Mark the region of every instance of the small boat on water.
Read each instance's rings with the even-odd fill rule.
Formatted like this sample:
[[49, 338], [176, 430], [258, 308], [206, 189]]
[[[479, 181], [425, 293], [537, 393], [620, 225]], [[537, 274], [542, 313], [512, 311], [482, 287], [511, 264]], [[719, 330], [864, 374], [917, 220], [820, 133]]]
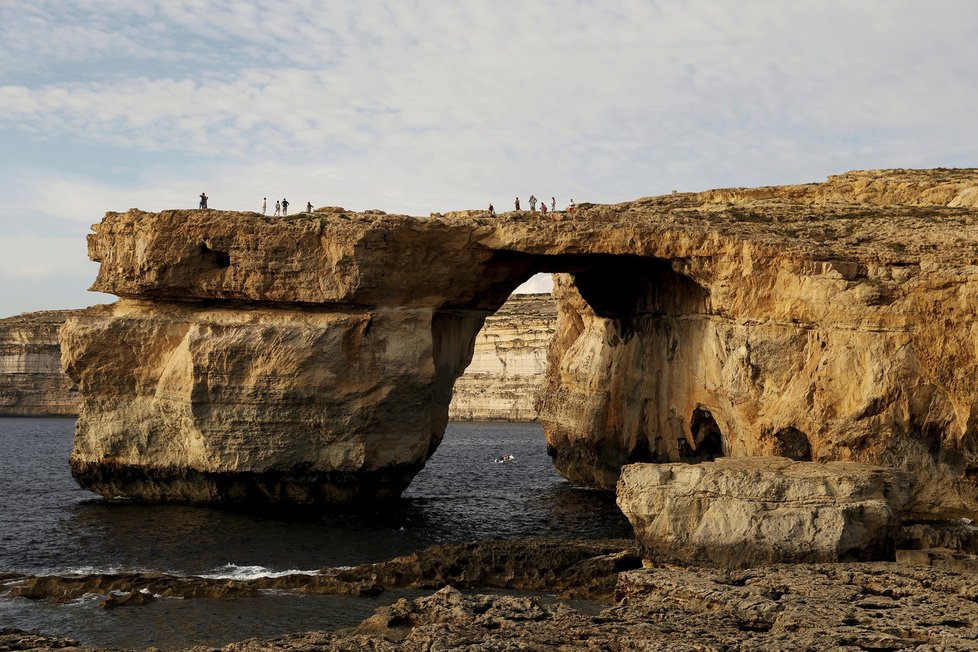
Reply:
[[501, 455], [495, 459], [495, 463], [499, 464], [504, 463], [508, 463], [515, 462], [516, 458], [511, 453], [506, 455]]

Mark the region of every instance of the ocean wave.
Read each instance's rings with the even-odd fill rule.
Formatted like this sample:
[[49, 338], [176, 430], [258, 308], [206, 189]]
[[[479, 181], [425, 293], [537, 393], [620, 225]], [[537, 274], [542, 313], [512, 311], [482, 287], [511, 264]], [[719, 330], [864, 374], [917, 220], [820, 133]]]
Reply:
[[212, 570], [212, 571], [198, 575], [202, 578], [213, 579], [252, 580], [252, 579], [284, 577], [290, 575], [315, 575], [319, 574], [319, 570], [304, 570], [292, 569], [281, 571], [276, 571], [259, 565], [245, 566], [239, 566], [235, 564], [229, 563], [224, 566]]
[[88, 576], [105, 575], [138, 574], [167, 573], [166, 572], [152, 569], [136, 567], [127, 567], [112, 565], [110, 566], [71, 566], [59, 568], [46, 568], [35, 571], [21, 571], [25, 575], [31, 575], [39, 577], [79, 575]]

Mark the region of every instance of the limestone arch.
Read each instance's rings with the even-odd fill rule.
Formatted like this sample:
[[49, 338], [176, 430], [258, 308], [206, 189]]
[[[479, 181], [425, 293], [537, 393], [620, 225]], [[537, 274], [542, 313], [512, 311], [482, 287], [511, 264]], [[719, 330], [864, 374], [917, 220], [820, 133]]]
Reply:
[[[661, 413], [662, 396], [670, 389], [643, 378], [623, 378], [616, 372], [621, 367], [670, 369], [673, 364], [695, 365], [703, 321], [710, 309], [709, 292], [688, 275], [676, 271], [668, 260], [622, 255], [535, 255], [498, 251], [486, 266], [485, 284], [466, 306], [444, 306], [432, 318], [433, 355], [439, 378], [433, 396], [432, 445], [428, 454], [434, 453], [447, 425], [453, 385], [470, 362], [475, 339], [486, 318], [499, 308], [516, 288], [537, 272], [555, 274], [555, 299], [559, 305], [557, 337], [565, 340], [551, 346], [547, 366], [570, 367], [550, 374], [538, 403], [549, 452], [558, 471], [572, 482], [612, 489], [623, 464], [647, 461], [679, 461], [689, 458], [680, 441], [692, 441], [695, 454], [702, 458], [704, 447], [716, 445], [712, 439], [705, 443], [691, 429], [693, 424], [677, 414]], [[593, 359], [581, 348], [576, 348], [566, 340], [579, 340], [581, 347], [594, 346], [593, 355], [602, 357], [591, 370], [580, 370], [586, 375], [593, 372], [590, 389], [604, 385], [604, 404], [594, 412], [592, 427], [605, 435], [583, 442], [563, 426], [565, 411], [574, 407], [565, 382], [580, 358]]]

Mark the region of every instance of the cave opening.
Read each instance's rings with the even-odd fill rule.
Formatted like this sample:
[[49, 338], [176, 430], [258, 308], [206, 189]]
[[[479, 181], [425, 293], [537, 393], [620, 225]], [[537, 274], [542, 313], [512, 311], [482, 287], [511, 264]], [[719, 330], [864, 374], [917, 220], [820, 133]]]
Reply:
[[680, 452], [680, 461], [688, 463], [696, 463], [714, 460], [718, 457], [724, 456], [724, 445], [722, 432], [711, 412], [703, 406], [697, 406], [692, 412], [690, 422], [690, 431], [693, 437], [693, 446], [684, 438], [679, 442]]
[[207, 242], [201, 242], [199, 246], [199, 255], [201, 260], [206, 266], [218, 269], [224, 269], [230, 267], [231, 263], [231, 259], [229, 253], [219, 250], [211, 248]]

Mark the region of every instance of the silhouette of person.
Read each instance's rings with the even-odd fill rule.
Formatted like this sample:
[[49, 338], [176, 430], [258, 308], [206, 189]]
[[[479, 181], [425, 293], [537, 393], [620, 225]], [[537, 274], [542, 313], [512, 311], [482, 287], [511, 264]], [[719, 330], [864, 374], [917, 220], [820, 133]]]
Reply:
[[275, 204], [275, 209], [274, 216], [280, 216], [281, 214], [281, 205], [279, 201], [277, 200]]
[[288, 210], [289, 202], [284, 197], [282, 200], [282, 213], [283, 217], [288, 215]]
[[535, 212], [536, 208], [537, 199], [534, 194], [533, 196], [532, 193], [528, 200], [530, 206], [531, 212]]
[[552, 195], [551, 202], [551, 212], [556, 212], [556, 204], [555, 199]]
[[516, 197], [515, 202], [515, 210], [518, 211], [520, 210], [520, 201], [518, 197]]
[[267, 205], [267, 198], [263, 198], [262, 205], [262, 215], [266, 215]]
[[494, 206], [490, 203], [488, 207], [488, 210], [490, 217], [495, 217], [495, 215]]
[[200, 195], [200, 199], [199, 206], [200, 209], [205, 209], [207, 208], [207, 204], [208, 198], [205, 193], [202, 192]]
[[311, 213], [313, 209], [311, 202], [307, 202], [306, 211], [307, 213]]

